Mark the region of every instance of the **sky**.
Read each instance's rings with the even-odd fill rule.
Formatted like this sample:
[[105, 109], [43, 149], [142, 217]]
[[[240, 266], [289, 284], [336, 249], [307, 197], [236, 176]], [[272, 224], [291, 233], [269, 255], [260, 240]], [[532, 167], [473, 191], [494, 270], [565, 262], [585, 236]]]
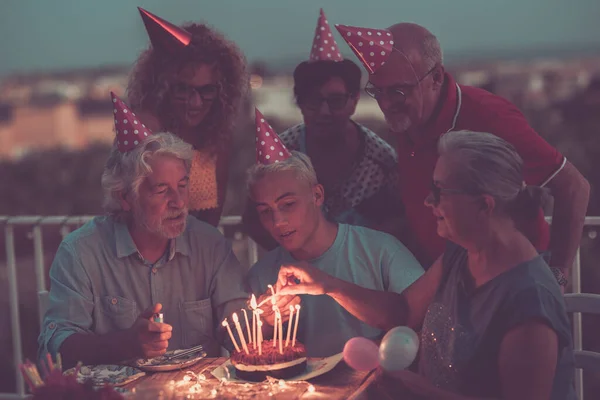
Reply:
[[[573, 48], [600, 49], [600, 0], [415, 0], [411, 1], [389, 0], [101, 0], [0, 0], [0, 76], [20, 72], [55, 70], [106, 65], [131, 65], [148, 42], [145, 30], [136, 7], [140, 6], [176, 24], [191, 21], [202, 21], [218, 29], [240, 46], [250, 61], [261, 60], [274, 63], [296, 62], [308, 57], [320, 6], [324, 9], [330, 23], [383, 28], [398, 22], [413, 22], [421, 24], [437, 35], [447, 56], [470, 54], [484, 54], [488, 56], [513, 52], [527, 53], [545, 49], [568, 51]], [[351, 56], [351, 52], [337, 35], [337, 40], [344, 56]]]

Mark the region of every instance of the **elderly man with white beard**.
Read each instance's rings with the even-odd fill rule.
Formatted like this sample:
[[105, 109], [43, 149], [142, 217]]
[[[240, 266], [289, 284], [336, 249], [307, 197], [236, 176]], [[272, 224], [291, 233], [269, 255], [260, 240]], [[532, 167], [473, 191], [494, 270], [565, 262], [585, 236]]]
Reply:
[[[245, 306], [247, 295], [243, 289], [244, 270], [235, 256], [229, 243], [217, 229], [188, 215], [188, 192], [189, 172], [193, 154], [192, 147], [170, 133], [152, 134], [114, 94], [116, 138], [102, 177], [102, 185], [105, 195], [105, 209], [108, 215], [95, 218], [66, 237], [59, 247], [50, 271], [50, 304], [39, 336], [40, 354], [60, 352], [66, 365], [72, 365], [78, 361], [91, 364], [109, 364], [134, 358], [149, 358], [164, 354], [168, 350], [187, 348], [201, 344], [209, 356], [218, 356], [224, 337], [220, 323], [224, 317]], [[164, 314], [164, 321], [156, 322], [152, 316], [158, 313]]]

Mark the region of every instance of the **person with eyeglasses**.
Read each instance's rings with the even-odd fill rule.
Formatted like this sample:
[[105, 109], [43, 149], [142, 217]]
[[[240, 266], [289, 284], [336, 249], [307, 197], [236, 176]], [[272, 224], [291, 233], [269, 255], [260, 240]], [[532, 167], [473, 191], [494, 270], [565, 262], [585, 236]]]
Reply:
[[[400, 202], [396, 185], [397, 167], [396, 154], [392, 147], [374, 132], [352, 120], [360, 97], [361, 73], [360, 68], [350, 60], [342, 58], [325, 16], [321, 9], [309, 59], [299, 64], [294, 71], [294, 95], [303, 117], [303, 123], [290, 128], [280, 134], [281, 139], [290, 150], [302, 152], [311, 158], [319, 180], [325, 191], [324, 211], [330, 220], [380, 230], [401, 238], [403, 223], [402, 211], [397, 207]], [[248, 205], [244, 216], [245, 224], [251, 237], [267, 250], [274, 248], [276, 243], [261, 227], [254, 209]]]
[[[527, 183], [549, 187], [554, 198], [552, 233], [540, 207], [537, 218], [520, 225], [539, 251], [548, 251], [553, 272], [563, 288], [579, 245], [590, 192], [589, 183], [574, 166], [531, 127], [522, 113], [512, 104], [503, 98], [478, 88], [459, 84], [444, 68], [440, 43], [432, 33], [420, 25], [409, 23], [399, 23], [387, 29], [378, 29], [338, 26], [345, 40], [357, 54], [371, 75], [364, 90], [378, 102], [389, 128], [396, 138], [399, 170], [399, 187], [409, 226], [415, 240], [406, 244], [424, 266], [430, 265], [444, 250], [444, 242], [436, 233], [436, 221], [422, 203], [430, 188], [429, 182], [437, 159], [436, 146], [439, 139], [448, 132], [465, 129], [492, 133], [512, 143], [524, 160], [524, 178]], [[367, 42], [369, 35], [378, 39]]]
[[524, 184], [524, 163], [513, 145], [493, 134], [469, 131], [452, 131], [441, 137], [436, 146], [439, 156], [429, 181], [433, 180], [431, 192], [423, 202], [436, 222], [436, 232], [445, 243], [444, 252], [421, 277], [400, 293], [372, 290], [300, 261], [280, 268], [275, 288], [280, 297], [304, 295], [303, 302], [310, 298], [328, 297], [334, 300], [355, 318], [386, 331], [397, 326], [406, 326], [420, 332], [419, 354], [416, 368], [384, 372], [372, 398], [407, 399], [407, 389], [420, 399], [443, 400], [494, 399], [527, 400], [534, 399], [571, 400], [576, 398], [574, 387], [574, 357], [570, 323], [560, 287], [544, 259], [519, 227], [520, 221], [536, 219], [544, 188]]
[[231, 157], [233, 125], [237, 118], [241, 100], [248, 87], [246, 64], [244, 56], [235, 44], [207, 25], [192, 23], [178, 27], [141, 8], [140, 12], [150, 39], [151, 46], [139, 56], [131, 73], [127, 87], [128, 100], [132, 108], [146, 125], [156, 131], [167, 131], [175, 134], [194, 147], [194, 159], [190, 175], [190, 214], [214, 226], [219, 224], [225, 198]]

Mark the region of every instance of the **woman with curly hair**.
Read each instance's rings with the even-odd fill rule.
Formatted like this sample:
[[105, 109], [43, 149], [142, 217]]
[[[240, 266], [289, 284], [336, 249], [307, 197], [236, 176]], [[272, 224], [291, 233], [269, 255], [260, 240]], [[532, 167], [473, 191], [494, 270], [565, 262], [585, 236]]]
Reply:
[[141, 14], [150, 38], [151, 46], [141, 54], [136, 62], [129, 79], [127, 90], [128, 100], [132, 109], [147, 126], [155, 132], [166, 131], [176, 134], [194, 147], [195, 155], [190, 175], [190, 213], [198, 218], [215, 226], [219, 223], [226, 192], [232, 144], [232, 132], [240, 102], [248, 86], [245, 58], [236, 45], [205, 24], [191, 23], [178, 27], [140, 8]]

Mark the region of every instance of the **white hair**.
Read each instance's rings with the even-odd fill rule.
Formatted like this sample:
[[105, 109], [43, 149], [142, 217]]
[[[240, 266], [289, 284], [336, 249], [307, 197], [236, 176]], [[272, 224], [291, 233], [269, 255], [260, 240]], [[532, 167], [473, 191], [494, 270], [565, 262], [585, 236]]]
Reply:
[[304, 181], [310, 185], [313, 186], [318, 184], [317, 176], [311, 161], [307, 155], [293, 150], [290, 157], [282, 161], [266, 165], [258, 163], [250, 167], [247, 172], [247, 178], [246, 182], [248, 190], [250, 191], [256, 182], [263, 178], [266, 174], [278, 172], [290, 171], [294, 171], [298, 180]]
[[443, 65], [443, 53], [439, 42], [436, 36], [432, 34], [425, 37], [420, 44], [420, 48], [423, 62], [426, 70], [429, 70], [433, 68], [437, 65]]
[[463, 130], [450, 132], [443, 135], [438, 142], [438, 151], [440, 156], [446, 155], [452, 157], [450, 176], [454, 184], [471, 194], [488, 194], [494, 198], [500, 210], [505, 210], [515, 220], [536, 218], [544, 193], [544, 189], [534, 186], [525, 186], [522, 170], [524, 162], [513, 145], [493, 134]]
[[106, 212], [119, 220], [123, 220], [129, 213], [124, 211], [120, 203], [121, 194], [131, 193], [135, 202], [139, 193], [139, 188], [144, 179], [152, 173], [149, 163], [152, 158], [160, 156], [172, 157], [184, 161], [186, 169], [189, 173], [193, 157], [193, 150], [191, 145], [171, 133], [156, 133], [148, 137], [139, 145], [128, 152], [122, 154], [114, 144], [106, 163], [101, 181], [104, 194], [104, 208]]

